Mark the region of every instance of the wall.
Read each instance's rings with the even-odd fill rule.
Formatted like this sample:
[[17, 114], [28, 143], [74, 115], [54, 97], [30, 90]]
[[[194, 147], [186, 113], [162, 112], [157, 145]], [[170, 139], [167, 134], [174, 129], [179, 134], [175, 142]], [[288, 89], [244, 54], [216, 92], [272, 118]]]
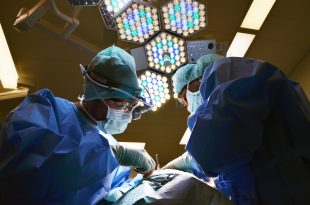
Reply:
[[310, 52], [308, 52], [308, 53], [302, 60], [295, 68], [291, 74], [289, 76], [290, 79], [296, 81], [300, 83], [309, 99], [310, 99]]
[[17, 99], [1, 100], [0, 103], [0, 123], [2, 122], [5, 117], [9, 112], [15, 108], [22, 102], [23, 98], [15, 98]]

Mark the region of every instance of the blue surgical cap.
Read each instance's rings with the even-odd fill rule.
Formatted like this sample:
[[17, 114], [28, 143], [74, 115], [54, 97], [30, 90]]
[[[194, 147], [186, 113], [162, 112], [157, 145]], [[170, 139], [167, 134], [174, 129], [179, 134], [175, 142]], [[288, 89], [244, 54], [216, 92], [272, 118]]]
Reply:
[[[89, 71], [98, 76], [104, 79], [109, 83], [113, 85], [119, 85], [118, 88], [131, 94], [132, 95], [136, 96], [141, 94], [142, 90], [139, 86], [135, 67], [135, 62], [133, 57], [124, 50], [120, 48], [115, 46], [110, 47], [105, 49], [98, 53], [92, 60], [88, 68]], [[130, 98], [129, 96], [121, 92], [101, 87], [93, 83], [85, 77], [84, 84], [84, 99], [87, 100], [99, 99], [118, 98]]]
[[172, 78], [173, 82], [174, 91], [178, 94], [180, 94], [180, 93], [185, 86], [192, 81], [196, 79], [197, 79], [203, 75], [205, 68], [212, 64], [216, 61], [225, 57], [222, 56], [217, 54], [206, 54], [208, 55], [201, 56], [197, 61], [196, 65], [194, 64], [188, 64], [182, 67], [176, 71]]

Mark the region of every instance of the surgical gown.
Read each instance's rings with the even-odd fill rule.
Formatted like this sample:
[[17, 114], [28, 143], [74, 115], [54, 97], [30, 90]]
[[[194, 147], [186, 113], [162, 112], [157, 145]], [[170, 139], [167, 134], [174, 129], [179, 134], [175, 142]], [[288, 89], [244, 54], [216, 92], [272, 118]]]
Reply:
[[[265, 205], [274, 204], [288, 205], [293, 204], [310, 204], [310, 196], [308, 192], [310, 181], [310, 121], [309, 102], [300, 88], [297, 84], [287, 79], [285, 75], [273, 65], [258, 60], [232, 57], [219, 60], [205, 70], [200, 88], [203, 102], [188, 119], [188, 125], [192, 131], [189, 141], [186, 147], [187, 151], [192, 155], [206, 173], [210, 175], [220, 175], [232, 183], [233, 195], [237, 204], [261, 204]], [[242, 196], [235, 196], [242, 192], [248, 192], [256, 195], [255, 202], [246, 201], [242, 202]]]
[[29, 95], [17, 108], [10, 113], [2, 124], [0, 135], [0, 204], [12, 204], [16, 205], [21, 204], [42, 205], [53, 204], [79, 204], [84, 205], [93, 204], [101, 199], [109, 192], [112, 183], [117, 184], [113, 179], [118, 171], [118, 164], [110, 148], [108, 141], [100, 135], [98, 129], [90, 125], [81, 115], [74, 104], [66, 100], [55, 97], [48, 89], [44, 89], [34, 94]]

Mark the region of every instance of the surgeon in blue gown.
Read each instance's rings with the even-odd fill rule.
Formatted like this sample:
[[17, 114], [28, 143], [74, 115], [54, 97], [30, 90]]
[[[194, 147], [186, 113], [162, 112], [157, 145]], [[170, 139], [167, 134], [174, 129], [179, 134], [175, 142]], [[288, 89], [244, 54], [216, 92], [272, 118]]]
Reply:
[[0, 204], [52, 205], [59, 204], [71, 205], [76, 204], [86, 205], [95, 204], [106, 196], [111, 188], [118, 186], [128, 177], [121, 173], [120, 165], [131, 166], [141, 173], [151, 172], [155, 167], [155, 162], [144, 149], [138, 150], [126, 148], [118, 144], [110, 146], [107, 139], [102, 136], [99, 131], [108, 134], [116, 134], [124, 132], [127, 126], [131, 121], [138, 104], [144, 103], [145, 107], [149, 106], [140, 95], [142, 91], [138, 84], [134, 60], [128, 53], [116, 46], [112, 46], [98, 53], [87, 67], [80, 66], [84, 77], [84, 95], [80, 102], [74, 103], [64, 99], [56, 97], [46, 88], [26, 97], [21, 104], [8, 115], [2, 124], [0, 134]]
[[[248, 204], [275, 205], [310, 204], [309, 186], [310, 178], [310, 103], [298, 84], [287, 79], [285, 75], [272, 64], [254, 59], [232, 57], [230, 58], [223, 58], [203, 67], [203, 75], [201, 79], [194, 79], [181, 89], [178, 97], [187, 107], [195, 101], [187, 92], [195, 92], [199, 89], [200, 103], [195, 103], [192, 114], [188, 117], [188, 125], [192, 132], [186, 147], [186, 154], [195, 160], [187, 160], [183, 155], [167, 164], [164, 168], [174, 167], [181, 170], [193, 166], [199, 166], [207, 176], [218, 176], [216, 187], [229, 197], [238, 205]], [[201, 70], [202, 68], [196, 67], [195, 69]]]

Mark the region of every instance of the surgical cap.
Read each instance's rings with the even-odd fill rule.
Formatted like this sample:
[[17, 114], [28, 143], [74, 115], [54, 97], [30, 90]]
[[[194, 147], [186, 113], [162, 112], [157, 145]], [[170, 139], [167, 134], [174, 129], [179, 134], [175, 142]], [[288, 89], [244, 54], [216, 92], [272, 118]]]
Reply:
[[[94, 74], [106, 80], [112, 84], [116, 84], [122, 86], [118, 88], [131, 94], [132, 95], [136, 96], [141, 94], [142, 90], [139, 86], [135, 66], [135, 62], [133, 57], [121, 48], [114, 46], [105, 49], [98, 53], [92, 60], [89, 66], [89, 70]], [[118, 91], [113, 90], [101, 87], [93, 83], [85, 77], [84, 86], [84, 99], [87, 100], [97, 99], [120, 98], [130, 98], [129, 96]]]
[[193, 68], [193, 73], [194, 77], [198, 76], [197, 78], [203, 75], [204, 70], [210, 65], [214, 63], [216, 61], [224, 58], [225, 57], [217, 54], [208, 54], [203, 56], [202, 56], [197, 60], [196, 64], [196, 68], [194, 70]]
[[195, 64], [188, 64], [184, 66], [183, 66], [177, 70], [175, 74], [172, 76], [173, 84], [174, 89], [175, 93], [179, 94], [182, 90], [184, 86], [188, 84], [191, 80], [191, 72], [192, 70], [195, 66]]
[[188, 64], [184, 66], [177, 70], [177, 71], [173, 76], [172, 78], [173, 82], [173, 86], [176, 93], [179, 94], [186, 85], [192, 81], [202, 76], [206, 68], [213, 63], [218, 60], [224, 58], [223, 56], [216, 54], [206, 54], [208, 55], [201, 56], [197, 61], [196, 65], [192, 64]]

